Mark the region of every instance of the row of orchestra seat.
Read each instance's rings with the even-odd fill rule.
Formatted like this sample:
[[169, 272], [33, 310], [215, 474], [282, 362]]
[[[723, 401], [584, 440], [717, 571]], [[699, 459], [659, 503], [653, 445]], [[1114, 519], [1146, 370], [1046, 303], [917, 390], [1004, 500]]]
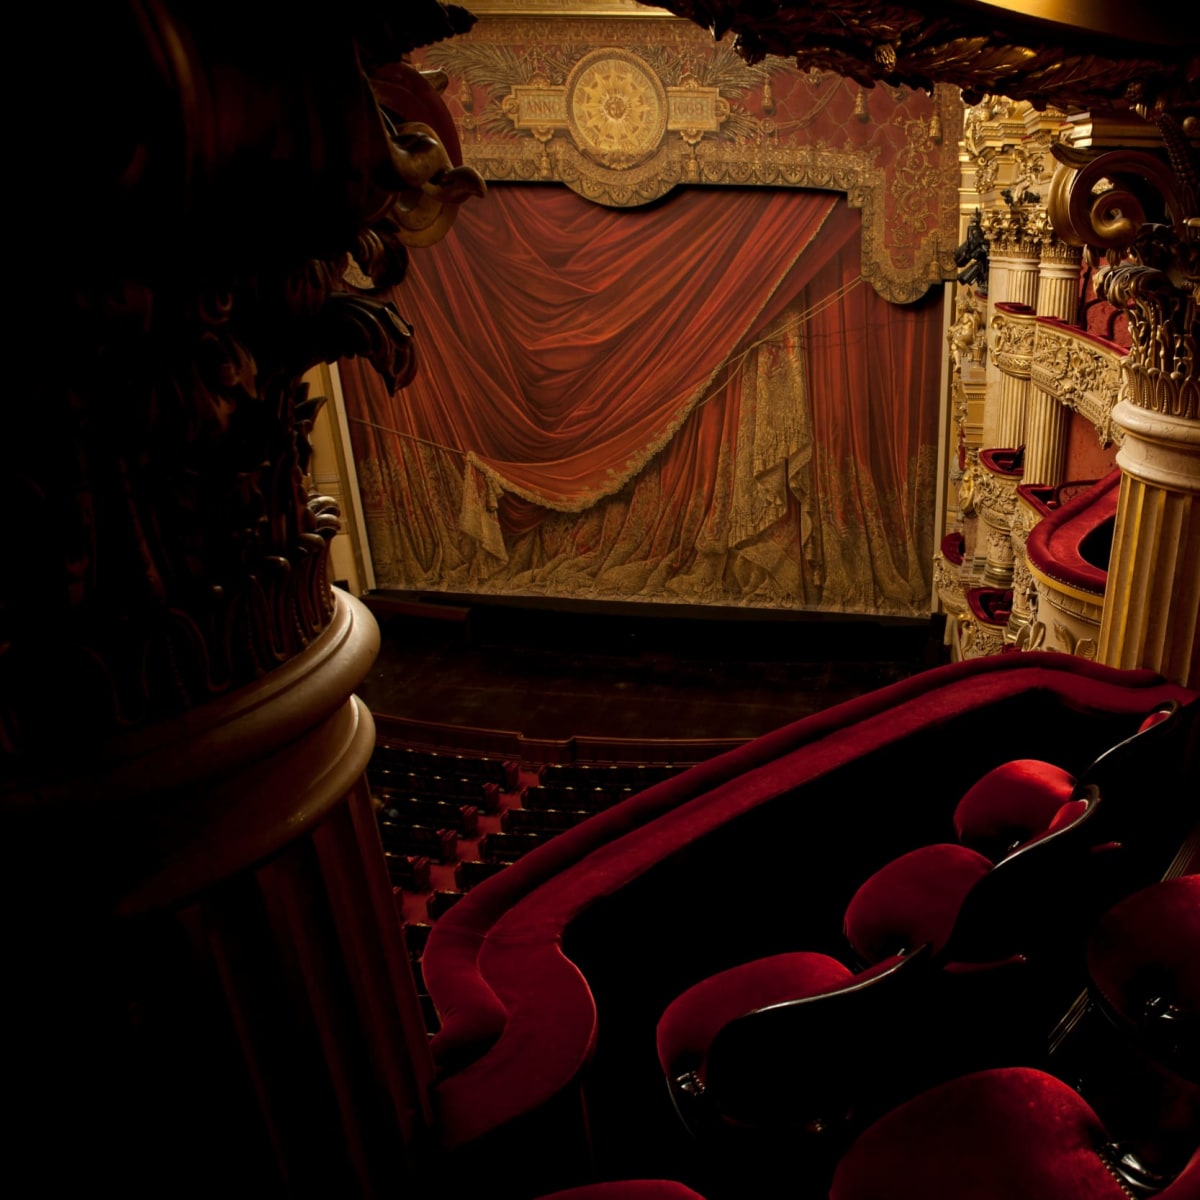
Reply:
[[[425, 894], [426, 916], [432, 921], [454, 903], [459, 895], [564, 830], [653, 784], [679, 773], [683, 766], [671, 763], [529, 763], [492, 757], [441, 753], [383, 742], [376, 748], [368, 774], [392, 882], [396, 890]], [[438, 880], [438, 866], [451, 870]]]
[[645, 787], [678, 774], [685, 766], [667, 762], [589, 763], [530, 762], [508, 757], [444, 753], [384, 741], [378, 745], [367, 770], [380, 836], [399, 915], [404, 924], [427, 1030], [436, 1035], [441, 1021], [424, 987], [421, 958], [429, 929], [469, 891], [562, 832]]

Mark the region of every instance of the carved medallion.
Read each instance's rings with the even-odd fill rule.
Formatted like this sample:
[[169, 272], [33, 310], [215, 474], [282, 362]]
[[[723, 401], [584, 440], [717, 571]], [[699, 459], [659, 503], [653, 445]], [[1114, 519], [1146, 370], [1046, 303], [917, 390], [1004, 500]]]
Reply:
[[594, 160], [612, 169], [624, 169], [641, 162], [657, 149], [666, 131], [668, 110], [665, 89], [652, 68], [637, 55], [617, 49], [607, 48], [594, 51], [581, 58], [569, 75], [566, 86], [566, 111], [568, 128], [577, 147]]

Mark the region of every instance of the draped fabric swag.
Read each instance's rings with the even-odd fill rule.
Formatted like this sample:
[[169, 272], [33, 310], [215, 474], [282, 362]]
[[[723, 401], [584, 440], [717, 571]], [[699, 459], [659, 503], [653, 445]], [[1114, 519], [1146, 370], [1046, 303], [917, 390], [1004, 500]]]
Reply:
[[594, 207], [563, 188], [493, 187], [483, 203], [464, 208], [449, 239], [415, 255], [396, 307], [417, 319], [421, 372], [409, 388], [390, 396], [371, 368], [357, 359], [340, 365], [377, 580], [390, 588], [778, 606], [907, 615], [927, 612], [941, 330], [938, 306], [892, 307], [858, 282], [859, 214], [827, 194], [759, 189], [683, 191], [653, 208], [621, 211]]

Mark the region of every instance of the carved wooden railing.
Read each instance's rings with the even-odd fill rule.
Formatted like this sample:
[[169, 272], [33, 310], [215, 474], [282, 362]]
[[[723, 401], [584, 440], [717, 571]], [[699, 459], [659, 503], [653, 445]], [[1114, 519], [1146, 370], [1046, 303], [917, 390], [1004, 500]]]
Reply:
[[372, 293], [403, 278], [408, 250], [444, 235], [460, 202], [483, 184], [460, 160], [453, 126], [431, 84], [403, 61], [412, 49], [470, 26], [465, 11], [428, 0], [397, 8], [372, 0], [310, 14], [217, 1], [130, 0], [71, 13], [32, 13], [33, 38], [55, 61], [22, 147], [22, 238], [38, 259], [22, 272], [17, 337], [25, 378], [6, 397], [10, 534], [0, 592], [0, 810], [9, 1005], [16, 1037], [9, 1085], [22, 1099], [13, 1140], [46, 1191], [65, 1194], [102, 1180], [129, 1194], [385, 1195], [403, 1187], [431, 1127], [429, 1051], [362, 771], [375, 743], [371, 716], [352, 694], [375, 658], [379, 633], [364, 607], [331, 587], [327, 562], [337, 506], [306, 488], [313, 406], [299, 377], [315, 362], [365, 354], [396, 388], [416, 369], [412, 326]]

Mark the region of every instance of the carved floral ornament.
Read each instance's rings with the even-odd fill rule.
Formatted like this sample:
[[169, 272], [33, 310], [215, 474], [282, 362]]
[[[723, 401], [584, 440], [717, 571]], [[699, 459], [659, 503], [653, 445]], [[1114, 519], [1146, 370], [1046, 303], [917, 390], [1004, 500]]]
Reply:
[[1105, 267], [1097, 273], [1096, 294], [1127, 313], [1131, 347], [1123, 363], [1123, 398], [1138, 407], [1159, 415], [1193, 421], [1200, 419], [1200, 160], [1192, 140], [1198, 131], [1195, 115], [1179, 123], [1171, 113], [1146, 110], [1157, 121], [1168, 151], [1165, 158], [1146, 151], [1122, 150], [1100, 154], [1056, 148], [1055, 154], [1062, 164], [1051, 189], [1048, 210], [1063, 239], [1086, 248], [1091, 262], [1103, 256]]
[[[974, 478], [974, 507], [987, 523], [995, 528], [1005, 539], [1009, 539], [1009, 531], [1017, 503], [1017, 487], [1021, 479], [1000, 477], [981, 467]], [[1006, 558], [1011, 552], [1011, 545], [1003, 553]]]
[[992, 6], [934, 6], [902, 0], [830, 0], [819, 5], [792, 0], [764, 4], [751, 0], [654, 0], [663, 7], [710, 30], [717, 40], [732, 32], [738, 53], [753, 64], [768, 55], [791, 56], [801, 68], [831, 69], [868, 87], [878, 82], [928, 88], [936, 81], [957, 84], [970, 105], [990, 96], [1008, 96], [1040, 108], [1050, 104], [1103, 107], [1135, 84], [1152, 89], [1159, 97], [1195, 96], [1197, 41], [1194, 31], [1172, 19], [1168, 10], [1138, 10], [1132, 20], [1126, 11], [1086, 12], [1080, 29]]
[[716, 87], [703, 87], [694, 75], [684, 76], [679, 86], [665, 87], [651, 66], [636, 54], [615, 47], [591, 51], [576, 62], [564, 84], [556, 86], [543, 76], [535, 76], [528, 84], [516, 85], [502, 103], [516, 130], [528, 130], [540, 141], [549, 141], [555, 132], [567, 130], [579, 151], [603, 167], [622, 171], [644, 161], [658, 150], [666, 132], [678, 133], [686, 144], [695, 145], [705, 134], [717, 131], [730, 114], [730, 106]]
[[[270, 23], [255, 24], [233, 0], [208, 0], [202, 13], [179, 0], [161, 0], [122, 24], [118, 5], [88, 6], [54, 38], [64, 69], [53, 100], [63, 111], [37, 136], [30, 168], [51, 197], [70, 197], [70, 214], [39, 213], [62, 233], [33, 277], [31, 310], [57, 328], [63, 352], [38, 362], [26, 399], [12, 413], [14, 443], [28, 447], [13, 476], [18, 532], [12, 552], [41, 583], [40, 590], [0, 591], [0, 745], [20, 751], [59, 739], [63, 722], [95, 739], [173, 716], [251, 682], [297, 655], [327, 628], [335, 608], [329, 575], [329, 544], [339, 527], [337, 504], [309, 489], [310, 432], [319, 405], [299, 379], [318, 361], [365, 354], [395, 387], [415, 370], [411, 325], [373, 290], [404, 277], [409, 248], [444, 235], [460, 202], [483, 189], [477, 173], [455, 161], [458, 135], [435, 89], [402, 59], [414, 48], [468, 29], [471, 15], [436, 0], [410, 0], [401, 22], [382, 1], [299, 24], [285, 54]], [[90, 144], [88, 205], [73, 200], [80, 165], [61, 153], [55, 134], [86, 109], [107, 133]], [[292, 149], [283, 170], [279, 146]]]
[[1101, 446], [1106, 447], [1123, 437], [1123, 431], [1112, 421], [1112, 411], [1117, 401], [1123, 357], [1116, 349], [1089, 339], [1071, 327], [1039, 321], [1036, 328], [1031, 377], [1036, 386], [1088, 420], [1094, 427]]
[[1011, 375], [1027, 378], [1030, 374], [1035, 332], [1035, 320], [1032, 312], [1025, 314], [999, 311], [992, 317], [992, 359], [1001, 370]]
[[989, 209], [982, 214], [981, 223], [993, 254], [1024, 258], [1038, 258], [1044, 246], [1055, 244], [1056, 234], [1046, 207], [1014, 204], [1009, 206]]

